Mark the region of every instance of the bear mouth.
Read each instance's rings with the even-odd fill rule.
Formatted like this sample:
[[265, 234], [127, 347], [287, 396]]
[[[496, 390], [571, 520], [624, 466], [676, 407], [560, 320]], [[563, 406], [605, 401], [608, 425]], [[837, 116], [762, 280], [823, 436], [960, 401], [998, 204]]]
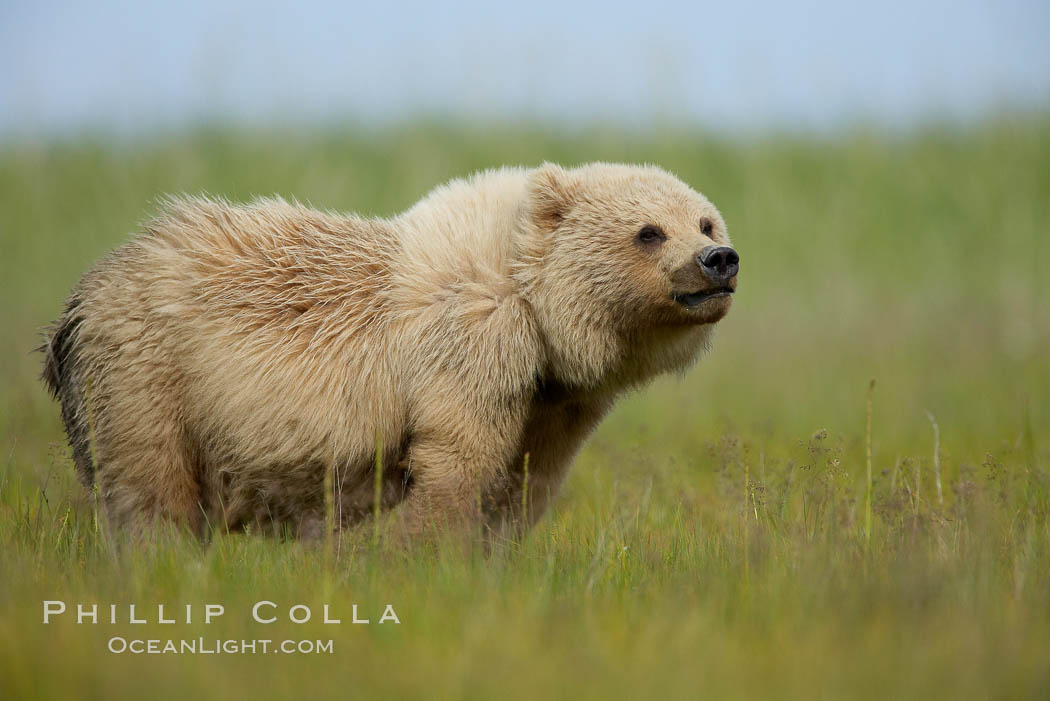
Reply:
[[673, 295], [674, 300], [684, 307], [695, 307], [710, 299], [731, 296], [735, 290], [728, 287], [719, 288], [691, 293]]

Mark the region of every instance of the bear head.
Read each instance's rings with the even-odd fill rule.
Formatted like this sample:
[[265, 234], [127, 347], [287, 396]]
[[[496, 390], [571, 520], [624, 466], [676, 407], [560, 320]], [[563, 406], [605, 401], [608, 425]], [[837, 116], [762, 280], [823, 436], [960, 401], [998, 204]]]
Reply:
[[619, 377], [621, 384], [638, 383], [659, 372], [686, 368], [708, 344], [711, 327], [728, 313], [736, 287], [739, 257], [731, 247], [726, 226], [718, 210], [707, 199], [664, 170], [654, 167], [594, 163], [569, 170], [548, 163], [529, 173], [521, 216], [517, 275], [525, 298], [535, 310], [546, 345], [550, 371], [569, 384], [594, 386]]

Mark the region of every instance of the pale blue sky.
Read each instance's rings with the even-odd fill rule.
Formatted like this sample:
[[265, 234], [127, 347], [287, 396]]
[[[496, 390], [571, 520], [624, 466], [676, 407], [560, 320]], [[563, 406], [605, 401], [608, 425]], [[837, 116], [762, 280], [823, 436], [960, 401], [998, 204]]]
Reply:
[[285, 4], [254, 0], [161, 2], [83, 2], [0, 0], [0, 133], [59, 132], [87, 128], [124, 133], [212, 121], [258, 124], [401, 120], [421, 115], [467, 117], [477, 121], [524, 118], [573, 123], [603, 122], [642, 126], [666, 120], [723, 131], [759, 128], [818, 129], [860, 122], [904, 126], [929, 119], [969, 120], [1006, 109], [1034, 109], [1050, 107], [1050, 3], [1043, 0], [848, 3], [819, 1], [690, 3], [652, 1], [584, 3], [531, 0], [524, 2], [343, 2], [308, 0]]

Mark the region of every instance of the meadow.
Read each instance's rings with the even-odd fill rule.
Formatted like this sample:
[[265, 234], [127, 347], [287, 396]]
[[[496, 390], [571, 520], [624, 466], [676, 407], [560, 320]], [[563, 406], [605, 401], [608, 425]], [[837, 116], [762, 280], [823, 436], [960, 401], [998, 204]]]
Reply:
[[[302, 132], [205, 129], [116, 142], [93, 135], [0, 144], [0, 698], [266, 698], [271, 696], [397, 698], [1046, 698], [1050, 678], [1050, 118], [1004, 118], [971, 127], [932, 125], [904, 133], [858, 130], [831, 136], [780, 134], [725, 139], [673, 127], [645, 133], [603, 128], [552, 130], [530, 125], [485, 128], [429, 122], [383, 129], [351, 127]], [[653, 162], [670, 169], [719, 205], [742, 259], [739, 293], [709, 355], [686, 376], [665, 378], [624, 400], [586, 445], [553, 509], [526, 538], [483, 554], [338, 544], [330, 548], [222, 533], [206, 548], [183, 536], [116, 550], [74, 475], [55, 405], [39, 380], [39, 330], [57, 316], [68, 290], [95, 259], [130, 236], [163, 193], [208, 192], [238, 200], [275, 193], [326, 208], [384, 215], [400, 211], [447, 178], [502, 164], [536, 164], [544, 160]], [[332, 654], [178, 655], [113, 654], [106, 644], [112, 637], [332, 640]], [[42, 625], [43, 600], [120, 605], [122, 622], [76, 625], [71, 614]], [[224, 604], [225, 616], [205, 624], [156, 624], [156, 605]], [[278, 603], [282, 620], [268, 626], [251, 621], [251, 606], [261, 599]], [[284, 614], [293, 603], [310, 605], [315, 618], [296, 626]], [[128, 603], [138, 603], [153, 623], [127, 623]], [[376, 624], [386, 604], [393, 604], [401, 624]], [[342, 625], [319, 622], [326, 602]], [[350, 624], [353, 603], [372, 625]]]

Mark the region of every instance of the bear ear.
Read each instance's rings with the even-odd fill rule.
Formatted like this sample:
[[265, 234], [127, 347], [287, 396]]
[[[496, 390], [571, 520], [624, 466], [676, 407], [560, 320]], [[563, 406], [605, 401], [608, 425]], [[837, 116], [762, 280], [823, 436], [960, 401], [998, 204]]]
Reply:
[[529, 207], [532, 218], [542, 228], [549, 231], [557, 227], [564, 219], [572, 207], [576, 199], [578, 186], [573, 176], [557, 164], [545, 163], [531, 173], [528, 182], [528, 193]]

